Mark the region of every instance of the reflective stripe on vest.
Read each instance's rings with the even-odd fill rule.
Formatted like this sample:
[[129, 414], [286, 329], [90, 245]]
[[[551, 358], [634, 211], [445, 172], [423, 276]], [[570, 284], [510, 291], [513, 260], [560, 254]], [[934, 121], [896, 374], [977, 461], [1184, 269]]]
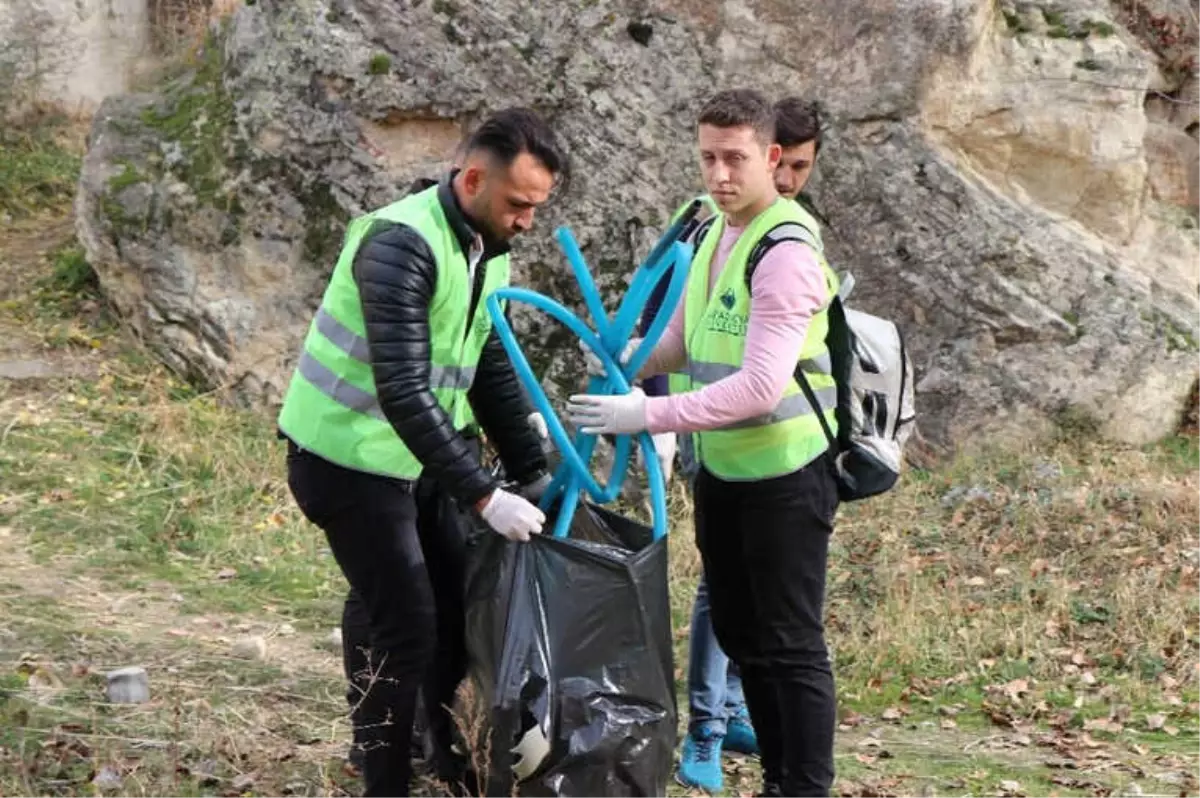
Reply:
[[356, 251], [376, 220], [407, 224], [424, 238], [437, 263], [436, 285], [429, 309], [430, 355], [428, 387], [458, 430], [474, 421], [466, 395], [475, 378], [479, 357], [492, 325], [484, 303], [493, 291], [509, 283], [508, 255], [502, 255], [478, 264], [484, 284], [469, 324], [467, 317], [473, 291], [471, 271], [465, 254], [446, 218], [434, 186], [351, 222], [344, 246], [308, 332], [279, 417], [279, 428], [300, 446], [350, 469], [415, 480], [423, 467], [398, 436], [379, 405], [359, 294], [352, 272]]
[[[325, 310], [323, 306], [318, 308], [315, 320], [316, 329], [320, 332], [332, 343], [351, 357], [369, 366], [370, 362], [368, 342], [366, 338], [358, 335], [344, 326]], [[448, 366], [430, 365], [429, 385], [431, 389], [457, 389], [468, 390], [473, 383], [476, 370], [476, 366]], [[324, 390], [324, 385], [316, 385], [332, 397], [333, 386], [329, 385], [329, 390]], [[302, 362], [306, 353], [302, 353]]]
[[709, 269], [724, 227], [724, 218], [718, 217], [697, 247], [685, 298], [685, 342], [689, 362], [682, 373], [671, 377], [672, 393], [684, 384], [691, 391], [730, 376], [741, 368], [750, 309], [750, 293], [745, 281], [749, 258], [764, 238], [804, 238], [825, 271], [828, 296], [810, 320], [807, 334], [796, 359], [812, 388], [819, 407], [812, 407], [794, 379], [790, 379], [779, 402], [770, 412], [694, 436], [698, 458], [711, 473], [726, 480], [762, 480], [798, 470], [826, 450], [828, 445], [816, 413], [822, 413], [836, 431], [837, 386], [832, 376], [832, 363], [824, 340], [828, 330], [827, 303], [836, 290], [837, 278], [825, 264], [818, 233], [797, 234], [797, 229], [814, 230], [816, 222], [795, 203], [781, 198], [751, 221], [733, 247], [715, 284], [709, 292]]

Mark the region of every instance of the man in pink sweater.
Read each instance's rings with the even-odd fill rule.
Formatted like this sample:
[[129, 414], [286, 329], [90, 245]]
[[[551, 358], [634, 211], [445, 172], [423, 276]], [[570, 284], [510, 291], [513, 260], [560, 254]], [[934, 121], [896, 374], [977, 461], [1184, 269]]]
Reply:
[[[713, 96], [698, 119], [698, 147], [704, 183], [722, 214], [698, 243], [685, 296], [639, 377], [687, 372], [694, 389], [649, 398], [638, 388], [622, 396], [572, 395], [567, 412], [575, 424], [591, 434], [694, 433], [700, 467], [695, 489], [696, 539], [709, 585], [712, 619], [720, 645], [741, 670], [745, 695], [761, 751], [766, 795], [828, 795], [833, 782], [833, 736], [836, 708], [833, 678], [824, 638], [823, 611], [827, 551], [837, 500], [830, 453], [816, 413], [836, 425], [830, 403], [811, 407], [800, 393], [794, 375], [799, 363], [815, 364], [828, 359], [824, 343], [831, 286], [821, 253], [807, 243], [786, 239], [769, 247], [747, 279], [748, 255], [771, 229], [801, 219], [796, 204], [779, 196], [772, 179], [782, 151], [774, 141], [775, 114], [770, 103], [755, 90], [733, 90]], [[832, 377], [803, 366], [815, 388], [832, 384]], [[634, 340], [622, 355], [626, 359], [639, 342]]]

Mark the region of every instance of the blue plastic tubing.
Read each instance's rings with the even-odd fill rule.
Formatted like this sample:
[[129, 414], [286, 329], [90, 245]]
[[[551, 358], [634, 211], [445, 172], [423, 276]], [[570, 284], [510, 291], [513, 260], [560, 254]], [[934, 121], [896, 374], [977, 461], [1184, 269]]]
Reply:
[[[607, 316], [597, 287], [572, 234], [564, 227], [556, 229], [556, 238], [567, 257], [596, 330], [592, 331], [573, 312], [546, 296], [525, 288], [505, 287], [490, 294], [486, 304], [495, 329], [529, 395], [547, 423], [549, 432], [563, 459], [541, 501], [541, 509], [547, 510], [561, 493], [561, 502], [553, 536], [566, 538], [582, 489], [598, 504], [611, 502], [618, 496], [626, 476], [632, 435], [616, 435], [614, 460], [607, 483], [601, 486], [592, 475], [588, 466], [595, 444], [596, 435], [577, 432], [573, 441], [548, 400], [502, 311], [501, 301], [524, 302], [552, 316], [577, 335], [602, 362], [606, 375], [589, 379], [588, 392], [595, 394], [627, 394], [635, 377], [668, 324], [671, 313], [683, 294], [692, 253], [691, 246], [677, 240], [681, 231], [698, 209], [698, 203], [667, 230], [637, 271], [611, 322]], [[656, 540], [667, 533], [665, 482], [651, 436], [644, 431], [637, 436], [648, 473], [653, 515], [653, 536]], [[642, 312], [654, 288], [669, 270], [671, 277], [663, 304], [639, 346], [626, 364], [618, 364], [618, 357], [635, 331]]]

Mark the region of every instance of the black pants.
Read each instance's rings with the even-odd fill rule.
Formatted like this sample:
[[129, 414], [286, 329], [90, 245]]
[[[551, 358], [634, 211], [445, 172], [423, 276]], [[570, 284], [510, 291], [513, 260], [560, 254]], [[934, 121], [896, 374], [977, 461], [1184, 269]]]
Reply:
[[463, 593], [466, 523], [452, 499], [430, 480], [406, 482], [345, 469], [289, 443], [288, 464], [289, 488], [306, 517], [325, 532], [335, 558], [351, 586], [343, 610], [343, 651], [355, 744], [362, 752], [365, 795], [407, 795], [412, 774], [410, 747], [417, 695], [424, 688], [425, 706], [436, 750], [448, 756], [454, 728], [448, 709], [466, 670]]
[[834, 681], [824, 637], [823, 612], [828, 544], [838, 500], [829, 457], [823, 456], [801, 470], [784, 476], [756, 482], [726, 482], [701, 469], [695, 489], [697, 540], [709, 588], [712, 623], [720, 645], [741, 670], [747, 705], [758, 737], [766, 787], [788, 796], [829, 795], [834, 776], [833, 739], [836, 716]]

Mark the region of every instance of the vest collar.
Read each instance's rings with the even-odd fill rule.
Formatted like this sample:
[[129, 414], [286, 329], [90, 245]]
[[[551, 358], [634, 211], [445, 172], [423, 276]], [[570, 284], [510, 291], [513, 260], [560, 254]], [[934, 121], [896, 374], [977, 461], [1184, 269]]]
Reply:
[[453, 190], [452, 182], [459, 169], [453, 169], [442, 177], [438, 184], [437, 191], [438, 199], [463, 253], [470, 253], [477, 250], [482, 244], [484, 261], [508, 253], [510, 249], [508, 242], [498, 241], [476, 228], [471, 219], [461, 207]]

